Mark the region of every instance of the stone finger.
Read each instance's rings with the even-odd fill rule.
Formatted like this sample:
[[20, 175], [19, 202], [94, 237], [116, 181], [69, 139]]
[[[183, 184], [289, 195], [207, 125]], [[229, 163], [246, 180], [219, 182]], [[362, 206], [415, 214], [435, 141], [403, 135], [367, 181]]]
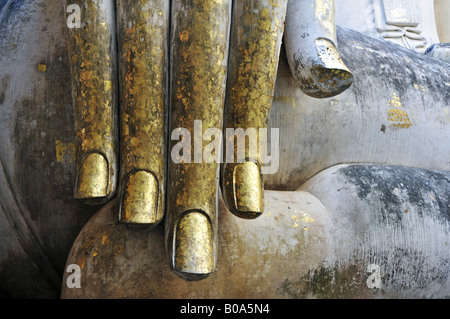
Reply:
[[227, 100], [225, 108], [225, 157], [222, 173], [222, 190], [225, 202], [229, 210], [234, 214], [240, 217], [250, 219], [260, 216], [264, 210], [264, 190], [263, 177], [261, 173], [261, 155], [258, 149], [262, 138], [261, 130], [267, 129], [267, 123], [272, 103], [286, 9], [287, 1], [282, 0], [276, 1], [261, 0], [255, 1], [236, 1], [233, 10], [233, 24], [231, 32], [230, 49], [230, 61], [227, 88]]
[[165, 0], [133, 2], [118, 0], [117, 5], [119, 62], [120, 76], [120, 146], [119, 213], [120, 222], [130, 225], [142, 225], [153, 226], [159, 223], [164, 215], [165, 204], [166, 140], [168, 103], [167, 98], [169, 24], [170, 12], [170, 2]]
[[68, 27], [68, 45], [72, 80], [76, 134], [76, 167], [77, 175], [74, 197], [96, 205], [109, 200], [115, 193], [117, 174], [117, 98], [115, 24], [114, 1], [110, 0], [98, 1], [90, 1], [71, 1], [72, 6], [77, 6], [80, 14], [80, 25]]
[[[166, 228], [166, 245], [170, 266], [178, 276], [188, 280], [196, 280], [204, 278], [212, 274], [215, 268], [217, 252], [217, 201], [218, 197], [219, 161], [217, 157], [221, 152], [221, 131], [223, 123], [223, 110], [225, 95], [230, 20], [231, 12], [231, 1], [213, 0], [203, 1], [172, 1], [171, 101], [170, 122], [171, 142], [171, 152], [169, 162], [167, 215], [165, 224]], [[214, 131], [210, 138], [216, 142], [216, 147], [208, 153], [208, 146], [203, 144], [203, 137]]]

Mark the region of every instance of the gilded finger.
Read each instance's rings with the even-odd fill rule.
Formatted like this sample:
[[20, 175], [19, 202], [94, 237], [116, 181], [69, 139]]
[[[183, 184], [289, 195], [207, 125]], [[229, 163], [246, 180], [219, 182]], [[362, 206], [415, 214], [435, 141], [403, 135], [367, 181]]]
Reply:
[[65, 5], [75, 5], [80, 11], [80, 25], [68, 27], [68, 48], [71, 68], [76, 134], [76, 170], [77, 174], [74, 197], [95, 204], [107, 201], [114, 195], [116, 186], [117, 174], [117, 85], [114, 1], [110, 0], [98, 1], [74, 1], [66, 1]]
[[350, 71], [342, 60], [337, 49], [334, 0], [304, 0], [300, 1], [289, 1], [286, 20], [285, 43], [287, 57], [291, 71], [300, 88], [305, 94], [317, 98], [323, 98], [335, 96], [345, 91], [352, 84], [353, 76]]
[[166, 160], [166, 136], [168, 104], [167, 100], [168, 76], [168, 54], [170, 5], [169, 1], [164, 0], [152, 1], [131, 1], [117, 0], [117, 6], [120, 90], [120, 145], [119, 216], [121, 222], [126, 224], [154, 226], [160, 222], [164, 215]]
[[260, 129], [266, 129], [272, 103], [285, 16], [287, 0], [260, 0], [254, 1], [246, 0], [235, 2], [233, 10], [233, 24], [231, 32], [231, 40], [230, 58], [225, 111], [225, 125], [227, 132], [225, 136], [225, 148], [226, 158], [223, 165], [222, 178], [222, 189], [224, 201], [231, 212], [240, 217], [251, 219], [260, 216], [264, 210], [264, 186], [261, 171], [261, 154], [259, 145], [262, 138]]
[[[216, 156], [221, 153], [221, 132], [223, 121], [223, 110], [225, 95], [231, 1], [214, 0], [202, 1], [173, 1], [172, 8], [171, 100], [170, 122], [171, 142], [171, 157], [169, 161], [168, 194], [168, 206], [166, 224], [166, 246], [171, 267], [177, 275], [188, 280], [198, 280], [211, 275], [215, 268], [217, 252], [217, 210], [219, 163]], [[208, 143], [203, 143], [203, 136], [209, 136], [210, 142], [217, 141], [215, 150], [208, 151]], [[213, 131], [219, 134], [208, 134]]]

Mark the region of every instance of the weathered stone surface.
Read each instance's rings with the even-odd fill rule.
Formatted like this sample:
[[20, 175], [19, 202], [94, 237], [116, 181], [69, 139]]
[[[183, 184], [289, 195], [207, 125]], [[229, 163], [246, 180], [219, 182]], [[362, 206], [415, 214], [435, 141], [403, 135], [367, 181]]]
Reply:
[[[335, 175], [317, 175], [306, 184], [313, 196], [305, 192], [266, 192], [266, 214], [254, 221], [240, 221], [220, 207], [219, 262], [215, 275], [199, 283], [185, 282], [169, 272], [164, 250], [162, 225], [150, 233], [136, 233], [119, 227], [114, 220], [113, 202], [89, 219], [101, 206], [84, 206], [73, 199], [75, 176], [73, 115], [63, 7], [59, 0], [3, 1], [0, 7], [0, 166], [0, 296], [5, 297], [59, 297], [64, 284], [65, 266], [71, 247], [82, 227], [86, 225], [75, 244], [68, 262], [82, 263], [81, 254], [85, 256], [81, 291], [64, 289], [62, 297], [91, 297], [160, 296], [179, 297], [271, 297], [290, 298], [313, 297], [448, 297], [448, 209], [449, 139], [449, 66], [445, 63], [348, 29], [338, 28], [338, 47], [345, 62], [356, 76], [351, 88], [338, 97], [318, 100], [307, 97], [298, 90], [287, 66], [285, 56], [281, 56], [273, 108], [269, 125], [280, 129], [280, 171], [266, 177], [266, 187], [276, 190], [294, 190], [322, 170], [340, 163], [356, 162], [411, 166], [434, 171], [385, 169], [392, 180], [381, 179], [382, 167], [373, 172], [365, 166], [344, 169]], [[367, 267], [373, 263], [380, 266], [384, 288], [374, 291], [367, 286]], [[391, 194], [386, 187], [377, 189], [362, 177], [381, 178], [379, 182], [398, 189]], [[345, 243], [348, 238], [354, 241], [339, 248], [329, 242]], [[117, 278], [123, 287], [111, 283], [111, 278]], [[353, 191], [337, 191], [346, 185]], [[336, 217], [343, 218], [335, 225]]]
[[325, 168], [341, 163], [374, 163], [411, 166], [428, 169], [449, 170], [450, 138], [449, 122], [450, 92], [450, 64], [423, 55], [391, 43], [366, 36], [356, 31], [337, 27], [338, 46], [342, 59], [351, 71], [354, 77], [352, 86], [341, 94], [333, 98], [315, 99], [304, 94], [298, 89], [285, 60], [281, 58], [278, 72], [277, 85], [269, 123], [270, 127], [279, 128], [280, 140], [280, 168], [276, 174], [265, 176], [265, 188], [294, 190], [309, 178]]
[[[301, 187], [311, 193], [302, 190], [291, 192], [266, 191], [267, 210], [262, 217], [251, 221], [243, 221], [233, 216], [220, 201], [218, 246], [219, 250], [217, 271], [210, 277], [199, 282], [188, 282], [180, 279], [171, 272], [165, 260], [163, 227], [150, 232], [138, 232], [126, 229], [117, 222], [114, 203], [109, 204], [92, 218], [79, 235], [68, 259], [68, 264], [78, 264], [81, 268], [81, 289], [68, 289], [63, 281], [62, 298], [441, 298], [450, 296], [448, 267], [450, 262], [450, 200], [448, 192], [450, 185], [450, 174], [441, 172], [396, 166], [366, 165], [338, 165], [320, 173]], [[379, 279], [372, 280], [378, 274]]]
[[447, 269], [450, 261], [450, 195], [449, 191], [450, 173], [441, 171], [417, 169], [410, 167], [358, 164], [356, 165], [338, 165], [321, 172], [302, 185], [299, 189], [308, 192], [321, 199], [322, 203], [332, 212], [335, 230], [332, 250], [337, 258], [337, 264], [345, 264], [352, 259], [365, 261], [371, 264], [379, 265], [382, 275], [382, 289], [385, 293], [402, 291], [405, 297], [421, 297], [432, 298], [449, 297], [450, 276]]
[[68, 252], [80, 229], [99, 207], [91, 207], [78, 203], [73, 199], [74, 179], [74, 133], [70, 76], [65, 38], [65, 19], [61, 1], [5, 1], [0, 9], [0, 53], [0, 173], [1, 177], [0, 196], [1, 203], [0, 224], [0, 295], [7, 297], [58, 297], [60, 293], [60, 282]]

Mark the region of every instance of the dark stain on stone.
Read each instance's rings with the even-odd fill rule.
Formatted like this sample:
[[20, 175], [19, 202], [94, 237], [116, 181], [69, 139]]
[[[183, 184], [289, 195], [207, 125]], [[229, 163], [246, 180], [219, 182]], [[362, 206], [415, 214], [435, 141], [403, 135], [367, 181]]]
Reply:
[[5, 75], [1, 81], [0, 88], [0, 105], [4, 103], [6, 97], [6, 93], [9, 87], [10, 75]]
[[[440, 259], [433, 268], [427, 261], [427, 257], [418, 249], [413, 251], [399, 247], [388, 250], [366, 252], [364, 259], [356, 257], [346, 265], [322, 266], [308, 270], [306, 275], [286, 278], [281, 285], [277, 287], [277, 291], [289, 298], [297, 299], [312, 298], [328, 299], [383, 298], [402, 298], [415, 295], [418, 290], [423, 290], [423, 298], [433, 298], [436, 286], [445, 285], [448, 280], [448, 267], [450, 266], [447, 259]], [[374, 264], [380, 266], [380, 280], [381, 288], [370, 288], [367, 281], [372, 273], [368, 272], [368, 264]]]
[[75, 163], [69, 161], [57, 162], [56, 149], [57, 140], [67, 144], [75, 142], [75, 133], [73, 115], [70, 73], [67, 51], [65, 43], [55, 44], [55, 54], [45, 59], [48, 73], [38, 81], [33, 83], [32, 94], [25, 96], [18, 96], [14, 106], [16, 123], [12, 124], [15, 155], [14, 179], [17, 186], [15, 190], [23, 205], [36, 236], [39, 238], [49, 258], [59, 274], [63, 274], [67, 254], [82, 225], [98, 210], [99, 206], [89, 206], [76, 202], [73, 197], [73, 192], [75, 177]]
[[314, 269], [310, 269], [307, 274], [297, 278], [286, 278], [283, 282], [276, 290], [290, 298], [296, 299], [313, 298], [327, 299], [346, 298], [372, 298], [383, 295], [382, 291], [375, 289], [369, 289], [366, 284], [367, 274], [359, 268], [365, 269], [363, 265], [357, 263], [354, 265], [347, 266], [321, 267]]
[[394, 220], [400, 221], [404, 214], [405, 210], [401, 209], [402, 205], [414, 206], [420, 217], [424, 212], [435, 211], [447, 220], [450, 220], [450, 195], [448, 191], [450, 188], [450, 172], [421, 169], [411, 167], [399, 166], [375, 165], [352, 165], [342, 168], [338, 171], [347, 179], [346, 183], [354, 185], [357, 191], [357, 196], [362, 200], [372, 202], [375, 198], [380, 204], [381, 212], [381, 217], [383, 221], [395, 219]]

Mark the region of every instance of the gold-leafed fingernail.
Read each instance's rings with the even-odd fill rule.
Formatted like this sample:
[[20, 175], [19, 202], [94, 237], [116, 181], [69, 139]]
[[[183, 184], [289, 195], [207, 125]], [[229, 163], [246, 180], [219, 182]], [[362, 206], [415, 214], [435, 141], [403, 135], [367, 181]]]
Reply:
[[328, 69], [333, 69], [345, 71], [351, 75], [349, 70], [340, 57], [340, 55], [337, 50], [335, 46], [329, 39], [323, 38], [319, 38], [314, 41], [316, 48], [318, 52], [318, 55], [324, 66]]
[[191, 280], [196, 280], [204, 278], [210, 275], [215, 270], [214, 243], [213, 232], [211, 224], [208, 217], [200, 211], [192, 211], [182, 216], [178, 223], [176, 230], [175, 253], [175, 260], [174, 267], [177, 274], [186, 279]]
[[264, 210], [264, 200], [263, 189], [259, 166], [255, 163], [251, 162], [244, 162], [246, 163], [239, 164], [235, 166], [233, 179], [235, 200], [236, 208], [240, 217], [247, 218], [255, 218], [262, 214]]
[[84, 160], [78, 174], [75, 196], [76, 199], [92, 199], [107, 196], [108, 186], [108, 164], [106, 159], [101, 153], [90, 153]]
[[323, 65], [317, 69], [312, 71], [313, 73], [317, 72], [316, 76], [320, 79], [319, 81], [324, 87], [324, 91], [330, 92], [329, 95], [336, 95], [343, 92], [352, 84], [353, 76], [348, 68], [342, 60], [338, 51], [334, 44], [329, 39], [323, 38], [319, 38], [314, 41], [318, 54], [318, 56]]
[[142, 170], [130, 174], [126, 183], [125, 186], [121, 210], [120, 221], [124, 223], [141, 224], [152, 224], [156, 222], [156, 216], [158, 201], [158, 183], [156, 178], [152, 173]]

